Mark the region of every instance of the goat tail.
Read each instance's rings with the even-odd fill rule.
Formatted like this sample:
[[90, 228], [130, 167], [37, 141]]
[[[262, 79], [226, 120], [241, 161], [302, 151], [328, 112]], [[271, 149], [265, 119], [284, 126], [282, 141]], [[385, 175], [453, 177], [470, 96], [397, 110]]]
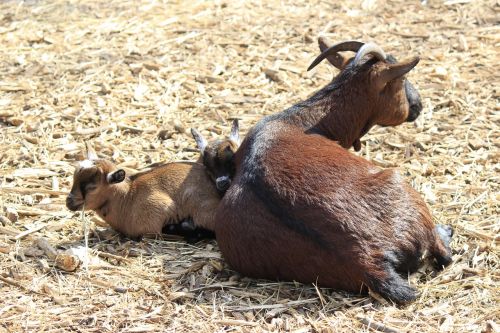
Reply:
[[436, 260], [439, 268], [443, 268], [447, 266], [452, 262], [451, 249], [450, 244], [453, 234], [453, 227], [446, 225], [437, 224], [434, 230], [435, 236], [435, 241], [431, 247], [431, 253]]

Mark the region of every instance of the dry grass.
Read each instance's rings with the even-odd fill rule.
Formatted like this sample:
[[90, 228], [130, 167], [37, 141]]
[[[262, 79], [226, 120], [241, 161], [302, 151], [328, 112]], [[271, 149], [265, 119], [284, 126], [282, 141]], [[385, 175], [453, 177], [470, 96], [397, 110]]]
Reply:
[[[127, 332], [166, 331], [179, 332], [264, 331], [320, 332], [341, 331], [498, 332], [500, 281], [498, 241], [499, 225], [499, 96], [498, 73], [500, 37], [498, 1], [431, 1], [427, 4], [403, 1], [266, 2], [204, 1], [27, 1], [0, 2], [0, 213], [4, 215], [0, 229], [0, 332], [32, 331]], [[406, 124], [394, 129], [375, 128], [366, 138], [362, 155], [385, 167], [398, 166], [427, 201], [437, 221], [454, 226], [454, 264], [436, 277], [424, 269], [411, 278], [423, 295], [416, 303], [400, 308], [364, 297], [299, 284], [252, 280], [238, 275], [225, 265], [214, 241], [193, 245], [166, 239], [148, 239], [137, 243], [123, 238], [91, 222], [89, 240], [92, 261], [71, 273], [59, 269], [49, 251], [40, 250], [40, 237], [59, 250], [83, 246], [82, 219], [64, 208], [64, 197], [70, 186], [73, 161], [79, 156], [84, 140], [91, 139], [101, 155], [136, 169], [153, 162], [196, 158], [194, 142], [186, 130], [192, 125], [214, 136], [229, 131], [229, 116], [241, 116], [244, 132], [264, 115], [282, 110], [324, 85], [337, 72], [324, 63], [311, 73], [304, 71], [318, 53], [316, 37], [324, 33], [336, 41], [349, 39], [374, 40], [399, 58], [420, 54], [422, 60], [410, 77], [422, 94], [426, 108], [416, 124]]]

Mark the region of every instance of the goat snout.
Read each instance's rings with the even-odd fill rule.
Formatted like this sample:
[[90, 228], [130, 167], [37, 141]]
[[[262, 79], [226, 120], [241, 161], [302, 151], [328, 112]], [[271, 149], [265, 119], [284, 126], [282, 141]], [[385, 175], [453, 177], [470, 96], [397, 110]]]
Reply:
[[416, 120], [420, 114], [420, 113], [422, 109], [422, 105], [420, 104], [416, 105], [411, 105], [410, 107], [409, 114], [406, 121], [408, 122], [412, 122]]
[[408, 116], [406, 120], [407, 122], [411, 122], [417, 119], [421, 112], [422, 111], [422, 107], [421, 98], [418, 92], [414, 86], [407, 80], [405, 82], [405, 91], [406, 95], [409, 105], [409, 111]]
[[75, 198], [73, 194], [71, 192], [66, 198], [66, 206], [69, 210], [74, 211], [78, 210], [82, 207], [83, 203], [79, 203], [75, 202]]
[[226, 191], [229, 187], [231, 183], [231, 179], [227, 176], [222, 176], [217, 178], [216, 179], [216, 188], [220, 191]]

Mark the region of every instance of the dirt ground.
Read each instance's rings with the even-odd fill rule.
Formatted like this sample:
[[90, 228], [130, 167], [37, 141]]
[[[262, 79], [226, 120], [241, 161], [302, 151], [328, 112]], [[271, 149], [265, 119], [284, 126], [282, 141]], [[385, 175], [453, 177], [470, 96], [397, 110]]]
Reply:
[[[492, 1], [449, 0], [445, 1], [232, 1], [29, 1], [1, 1], [0, 11], [0, 332], [264, 332], [335, 332], [339, 331], [424, 332], [500, 332], [500, 282], [498, 236], [500, 227], [499, 90], [500, 2]], [[248, 279], [227, 268], [214, 240], [190, 244], [171, 237], [131, 241], [108, 229], [92, 214], [71, 213], [63, 204], [71, 183], [74, 161], [80, 159], [85, 139], [91, 141], [101, 157], [109, 157], [121, 165], [137, 170], [153, 162], [197, 159], [197, 153], [188, 129], [194, 126], [210, 137], [228, 134], [231, 117], [239, 117], [243, 134], [263, 116], [279, 111], [308, 96], [328, 82], [338, 72], [325, 62], [309, 73], [305, 70], [318, 53], [317, 37], [324, 34], [334, 41], [349, 40], [374, 41], [399, 59], [419, 55], [422, 60], [409, 77], [422, 94], [424, 110], [418, 121], [393, 128], [374, 128], [363, 140], [362, 156], [383, 167], [397, 167], [426, 200], [437, 222], [455, 227], [453, 264], [438, 276], [425, 267], [409, 278], [422, 294], [417, 301], [403, 308], [372, 298], [296, 283]], [[88, 243], [90, 261], [69, 272], [38, 244], [46, 242], [61, 252], [69, 249], [85, 251], [84, 224], [89, 224]]]

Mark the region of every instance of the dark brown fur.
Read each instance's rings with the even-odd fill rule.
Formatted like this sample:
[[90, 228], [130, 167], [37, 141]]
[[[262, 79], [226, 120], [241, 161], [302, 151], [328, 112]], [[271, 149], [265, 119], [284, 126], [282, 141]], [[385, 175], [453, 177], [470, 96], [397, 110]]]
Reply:
[[207, 168], [207, 172], [213, 181], [214, 181], [219, 192], [223, 194], [230, 185], [235, 172], [234, 156], [240, 145], [238, 120], [234, 120], [232, 126], [230, 135], [227, 139], [219, 140], [213, 140], [209, 142], [195, 128], [191, 129], [191, 132], [197, 144], [200, 151], [200, 157], [198, 162], [203, 163]]
[[[405, 121], [409, 113], [409, 105], [404, 90], [402, 74], [387, 81], [383, 79], [394, 70], [400, 72], [402, 65], [407, 72], [416, 65], [416, 59], [397, 65], [370, 59], [356, 69], [348, 64], [335, 80], [308, 100], [278, 114], [264, 118], [248, 134], [235, 156], [236, 174], [217, 211], [216, 233], [219, 246], [225, 258], [233, 268], [249, 276], [263, 278], [293, 280], [357, 292], [365, 286], [400, 304], [416, 299], [416, 292], [400, 274], [416, 269], [421, 256], [427, 252], [437, 260], [438, 265], [445, 266], [451, 262], [450, 249], [434, 225], [424, 201], [395, 170], [383, 170], [343, 149], [348, 148], [374, 125], [395, 126]], [[329, 102], [325, 103], [325, 96], [329, 96]]]
[[234, 156], [239, 147], [239, 145], [233, 141], [227, 139], [225, 140], [219, 140], [209, 143], [200, 157], [198, 162], [203, 164], [207, 167], [207, 171], [209, 175], [214, 182], [219, 178], [226, 175], [233, 178], [235, 171], [234, 160]]
[[275, 121], [285, 122], [301, 128], [307, 133], [313, 133], [322, 135], [336, 141], [345, 148], [350, 148], [375, 125], [388, 126], [396, 126], [406, 121], [409, 115], [409, 106], [404, 87], [404, 75], [386, 82], [381, 78], [385, 72], [389, 72], [396, 66], [406, 66], [409, 71], [418, 63], [418, 59], [412, 59], [402, 63], [391, 64], [373, 59], [369, 59], [359, 67], [353, 68], [349, 65], [328, 85], [303, 102], [300, 102], [283, 112], [266, 117], [259, 124]]

